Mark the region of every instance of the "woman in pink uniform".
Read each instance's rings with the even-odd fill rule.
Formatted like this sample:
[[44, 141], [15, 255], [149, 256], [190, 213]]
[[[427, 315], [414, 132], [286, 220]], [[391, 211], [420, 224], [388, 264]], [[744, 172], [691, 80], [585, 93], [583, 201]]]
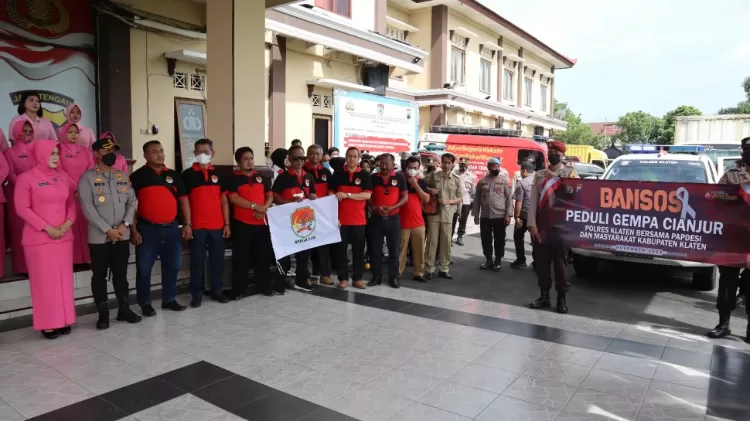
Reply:
[[74, 299], [73, 270], [73, 234], [70, 229], [75, 221], [76, 212], [73, 181], [59, 168], [60, 156], [58, 141], [49, 140], [38, 140], [32, 144], [30, 148], [36, 162], [35, 167], [18, 177], [14, 198], [14, 203], [17, 213], [24, 221], [23, 236], [22, 240], [29, 270], [29, 276], [33, 313], [33, 325], [35, 330], [41, 330], [44, 337], [50, 339], [69, 333], [76, 318]]
[[13, 271], [18, 274], [28, 273], [22, 245], [22, 234], [24, 222], [16, 212], [14, 204], [14, 191], [19, 176], [33, 168], [36, 162], [30, 151], [29, 147], [34, 137], [32, 124], [25, 120], [18, 120], [15, 125], [11, 134], [12, 146], [3, 153], [9, 168], [8, 183], [5, 189], [5, 196], [9, 203], [7, 211], [7, 224], [11, 249], [11, 254]]
[[[66, 107], [65, 114], [68, 122], [77, 124], [80, 130], [80, 137], [79, 144], [85, 148], [90, 148], [95, 140], [94, 134], [91, 128], [86, 126], [81, 123], [82, 115], [82, 111], [79, 105], [72, 103]], [[66, 134], [63, 130], [65, 126], [62, 126], [58, 132], [58, 138], [62, 143], [66, 138]]]
[[[72, 180], [76, 187], [82, 175], [88, 170], [94, 168], [93, 152], [90, 148], [84, 147], [81, 143], [81, 127], [76, 123], [67, 123], [62, 127], [61, 135], [65, 136], [65, 140], [60, 144], [60, 166]], [[81, 264], [90, 263], [91, 260], [88, 246], [87, 229], [88, 229], [87, 222], [79, 202], [75, 199], [76, 213], [76, 222], [71, 229], [74, 235], [73, 264]]]
[[[5, 275], [5, 263], [6, 241], [5, 232], [6, 234], [5, 215], [5, 208], [6, 198], [2, 190], [0, 190], [0, 267], [0, 278]], [[0, 185], [4, 184], [9, 172], [8, 164], [3, 154], [0, 153]]]
[[[112, 152], [116, 154], [116, 159], [115, 163], [112, 168], [129, 174], [127, 161], [124, 156], [117, 152]], [[115, 137], [111, 132], [107, 131], [107, 132], [102, 133], [99, 139], [109, 139], [115, 144], [117, 144]]]
[[[10, 125], [10, 132], [13, 133], [13, 128], [18, 121], [28, 121], [32, 126], [34, 133], [34, 140], [50, 139], [54, 140], [58, 140], [58, 136], [54, 127], [50, 120], [43, 117], [43, 110], [41, 106], [40, 98], [36, 92], [31, 92], [27, 91], [21, 97], [18, 107], [18, 115], [11, 120]], [[0, 152], [8, 149], [7, 142], [0, 142]]]
[[[0, 152], [4, 151], [2, 150], [7, 150], [8, 146], [8, 141], [2, 129], [0, 127]], [[11, 134], [12, 136], [12, 131]]]

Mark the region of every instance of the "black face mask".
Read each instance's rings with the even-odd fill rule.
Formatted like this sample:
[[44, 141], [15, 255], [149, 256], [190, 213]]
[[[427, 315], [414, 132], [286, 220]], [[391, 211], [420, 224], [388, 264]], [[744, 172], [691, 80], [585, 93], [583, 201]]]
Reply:
[[469, 166], [464, 165], [460, 165], [459, 168], [460, 171], [466, 171], [468, 167]]
[[426, 172], [429, 173], [433, 172], [435, 169], [435, 167], [427, 166], [426, 168]]
[[743, 162], [747, 165], [750, 165], [750, 151], [746, 152], [744, 152], [741, 154]]
[[560, 155], [555, 154], [552, 154], [548, 155], [548, 158], [550, 165], [556, 165], [560, 163], [562, 159], [562, 156]]
[[103, 164], [109, 167], [113, 166], [115, 164], [117, 157], [115, 153], [110, 153], [102, 156], [102, 160]]
[[500, 170], [498, 169], [496, 170], [489, 170], [489, 173], [493, 176], [498, 176], [500, 172]]

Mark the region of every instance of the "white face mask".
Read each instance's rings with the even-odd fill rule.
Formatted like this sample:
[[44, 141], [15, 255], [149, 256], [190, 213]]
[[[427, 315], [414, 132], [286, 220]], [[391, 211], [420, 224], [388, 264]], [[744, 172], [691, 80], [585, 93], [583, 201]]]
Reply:
[[418, 174], [418, 170], [414, 169], [408, 169], [407, 174], [411, 177], [416, 177]]
[[211, 156], [207, 154], [200, 154], [196, 156], [197, 162], [201, 165], [205, 165], [211, 162]]

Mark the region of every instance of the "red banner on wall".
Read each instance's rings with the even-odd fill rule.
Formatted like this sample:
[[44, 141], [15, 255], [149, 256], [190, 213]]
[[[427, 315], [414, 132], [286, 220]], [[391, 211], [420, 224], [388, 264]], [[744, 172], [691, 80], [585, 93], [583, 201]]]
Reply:
[[750, 206], [741, 198], [739, 186], [700, 184], [690, 184], [563, 179], [545, 207], [540, 209], [539, 226], [555, 227], [552, 231], [561, 235], [570, 247], [605, 251], [618, 254], [648, 258], [655, 257], [741, 267], [747, 266], [750, 255]]

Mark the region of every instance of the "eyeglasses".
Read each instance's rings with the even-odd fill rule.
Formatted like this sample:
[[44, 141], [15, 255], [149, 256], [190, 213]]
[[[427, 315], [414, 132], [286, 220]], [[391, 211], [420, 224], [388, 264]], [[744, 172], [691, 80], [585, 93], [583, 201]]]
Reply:
[[289, 159], [290, 161], [294, 160], [298, 161], [302, 161], [306, 160], [306, 157], [304, 156], [297, 156], [291, 157], [290, 155]]

